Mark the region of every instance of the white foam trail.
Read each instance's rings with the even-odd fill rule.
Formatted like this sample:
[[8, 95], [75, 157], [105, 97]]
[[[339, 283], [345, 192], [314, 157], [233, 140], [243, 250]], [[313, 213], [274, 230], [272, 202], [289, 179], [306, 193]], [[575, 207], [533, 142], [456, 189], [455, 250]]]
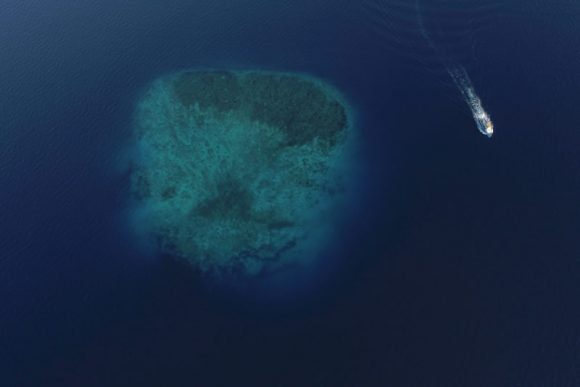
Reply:
[[477, 127], [480, 132], [487, 137], [491, 137], [494, 132], [494, 125], [489, 115], [484, 109], [480, 99], [477, 94], [467, 72], [464, 67], [456, 63], [442, 54], [431, 38], [426, 29], [424, 23], [419, 0], [416, 0], [417, 19], [421, 33], [432, 49], [438, 53], [447, 71], [457, 87], [471, 111]]
[[480, 99], [477, 95], [469, 77], [466, 71], [462, 66], [455, 64], [446, 64], [447, 70], [454, 82], [457, 86], [464, 98], [471, 111], [479, 131], [487, 137], [493, 136], [494, 126], [489, 115], [483, 107]]

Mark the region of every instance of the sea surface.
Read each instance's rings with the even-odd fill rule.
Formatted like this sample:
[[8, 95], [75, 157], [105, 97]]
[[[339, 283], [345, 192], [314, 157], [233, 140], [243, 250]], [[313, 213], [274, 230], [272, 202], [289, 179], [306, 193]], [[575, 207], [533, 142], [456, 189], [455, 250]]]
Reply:
[[[418, 8], [414, 1], [296, 0], [101, 0], [4, 0], [0, 5], [0, 386], [580, 386], [580, 39], [580, 6], [576, 0], [501, 1], [424, 0], [421, 5], [426, 27], [441, 51], [429, 47], [415, 25]], [[134, 237], [128, 217], [131, 131], [136, 101], [149, 83], [160, 76], [189, 68], [258, 69], [306, 73], [329, 82], [343, 92], [356, 111], [364, 171], [360, 189], [364, 198], [333, 250], [336, 259], [313, 283], [284, 291], [280, 297], [236, 298], [214, 289], [188, 269]], [[444, 69], [445, 59], [464, 66], [496, 127], [491, 140], [479, 134], [465, 102]]]

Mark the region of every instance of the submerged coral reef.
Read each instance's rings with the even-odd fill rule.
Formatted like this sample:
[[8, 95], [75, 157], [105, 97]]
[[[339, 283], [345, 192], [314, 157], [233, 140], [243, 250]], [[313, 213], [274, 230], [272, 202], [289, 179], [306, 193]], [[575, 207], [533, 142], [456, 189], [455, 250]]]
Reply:
[[132, 190], [139, 206], [140, 220], [157, 239], [163, 251], [184, 260], [206, 273], [239, 273], [252, 276], [291, 265], [299, 265], [315, 258], [328, 240], [346, 200], [352, 142], [351, 118], [348, 107], [334, 89], [318, 80], [300, 75], [273, 72], [200, 70], [179, 73], [160, 78], [151, 85], [138, 103], [134, 138], [141, 154], [132, 175]]

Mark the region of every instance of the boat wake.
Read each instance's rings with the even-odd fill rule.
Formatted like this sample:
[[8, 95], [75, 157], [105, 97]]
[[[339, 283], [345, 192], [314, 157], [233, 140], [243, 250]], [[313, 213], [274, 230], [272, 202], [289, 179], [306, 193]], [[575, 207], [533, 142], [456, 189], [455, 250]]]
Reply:
[[478, 129], [481, 133], [489, 138], [494, 134], [494, 125], [489, 115], [483, 107], [481, 100], [477, 94], [468, 74], [464, 67], [446, 56], [441, 51], [433, 41], [425, 26], [420, 4], [420, 0], [416, 0], [415, 4], [419, 28], [421, 33], [432, 49], [437, 52], [447, 71], [463, 97], [466, 103], [470, 109], [475, 122]]

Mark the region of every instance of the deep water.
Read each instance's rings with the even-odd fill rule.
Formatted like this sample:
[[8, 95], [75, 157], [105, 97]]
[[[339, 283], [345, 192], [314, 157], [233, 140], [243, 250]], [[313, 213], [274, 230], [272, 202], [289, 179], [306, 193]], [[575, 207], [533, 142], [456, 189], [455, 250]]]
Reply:
[[[402, 22], [397, 46], [373, 24], [359, 2], [343, 0], [140, 1], [134, 2], [70, 0], [28, 1], [5, 0], [0, 7], [0, 308], [0, 386], [235, 385], [260, 386], [577, 386], [580, 382], [580, 243], [579, 114], [580, 58], [579, 7], [574, 1], [502, 2], [498, 12], [452, 50], [466, 68], [497, 128], [492, 140], [480, 136], [467, 109], [433, 54]], [[313, 280], [298, 293], [289, 292], [297, 280], [291, 279], [279, 289], [256, 290], [262, 299], [233, 298], [210, 286], [182, 265], [157, 253], [127, 229], [129, 174], [127, 150], [136, 102], [148, 83], [161, 75], [195, 67], [257, 69], [304, 72], [329, 81], [345, 94], [356, 111], [365, 168], [360, 189], [364, 199], [348, 222]], [[439, 13], [452, 14], [453, 2], [446, 2], [448, 10], [436, 4]], [[435, 34], [451, 46], [455, 35]]]

